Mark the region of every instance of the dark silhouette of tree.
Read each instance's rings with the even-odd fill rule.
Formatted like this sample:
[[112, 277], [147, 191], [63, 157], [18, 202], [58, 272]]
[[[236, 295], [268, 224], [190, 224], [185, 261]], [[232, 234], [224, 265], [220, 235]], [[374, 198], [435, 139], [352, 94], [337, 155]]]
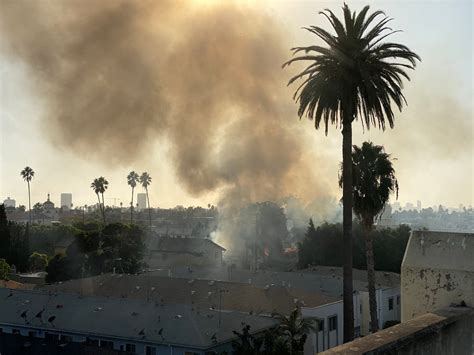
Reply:
[[10, 231], [4, 204], [1, 204], [0, 207], [0, 258], [8, 260], [10, 255], [11, 242], [11, 238]]
[[151, 208], [149, 198], [148, 187], [151, 183], [152, 179], [150, 175], [146, 172], [143, 172], [139, 179], [140, 182], [143, 188], [145, 189], [146, 193], [148, 208], [149, 214], [149, 218], [150, 230], [152, 226], [151, 217]]
[[386, 26], [391, 19], [378, 10], [368, 16], [369, 6], [364, 7], [359, 13], [351, 12], [348, 6], [343, 5], [344, 19], [342, 23], [330, 9], [320, 13], [329, 20], [335, 32], [335, 36], [320, 27], [312, 26], [306, 29], [321, 39], [327, 46], [314, 45], [306, 47], [297, 47], [292, 50], [294, 54], [303, 53], [285, 63], [284, 67], [294, 62], [310, 62], [302, 72], [290, 79], [289, 85], [300, 79], [304, 80], [293, 95], [299, 106], [298, 113], [300, 119], [303, 115], [314, 120], [316, 130], [323, 123], [327, 135], [329, 123], [342, 128], [343, 142], [342, 152], [343, 158], [343, 169], [342, 173], [343, 187], [344, 271], [344, 342], [352, 340], [354, 335], [352, 271], [352, 171], [351, 166], [352, 130], [352, 122], [360, 116], [363, 127], [369, 129], [374, 125], [384, 130], [387, 124], [393, 128], [394, 118], [391, 102], [401, 111], [405, 99], [402, 93], [402, 78], [410, 79], [405, 69], [414, 69], [419, 56], [403, 45], [382, 41], [395, 32]]
[[133, 203], [134, 195], [134, 188], [136, 187], [137, 183], [139, 180], [139, 176], [135, 171], [131, 171], [128, 175], [127, 178], [127, 182], [129, 186], [131, 186], [132, 191], [131, 198], [130, 208], [131, 210], [131, 223], [133, 223], [133, 211], [134, 207]]
[[277, 330], [279, 337], [286, 339], [289, 346], [289, 355], [299, 355], [304, 353], [304, 345], [306, 341], [308, 332], [309, 333], [316, 330], [314, 320], [306, 318], [299, 317], [299, 311], [297, 307], [287, 316], [279, 313], [275, 313], [272, 315], [279, 323]]
[[20, 172], [20, 174], [27, 183], [28, 187], [29, 210], [29, 222], [31, 225], [31, 198], [30, 183], [35, 174], [35, 173], [31, 167], [27, 166]]
[[[101, 212], [103, 219], [104, 224], [106, 223], [105, 206], [104, 194], [108, 187], [108, 182], [105, 178], [101, 176], [101, 177], [94, 179], [92, 183], [91, 184], [91, 188], [93, 189], [97, 196], [99, 204], [99, 208]], [[102, 201], [101, 203], [100, 196], [101, 194], [102, 196]]]
[[255, 336], [250, 333], [250, 325], [244, 325], [241, 333], [237, 331], [233, 331], [234, 335], [236, 335], [237, 339], [232, 341], [233, 355], [254, 355], [261, 354], [264, 341], [264, 338], [262, 337]]
[[[355, 214], [359, 220], [365, 231], [366, 257], [368, 276], [368, 286], [372, 333], [378, 331], [379, 327], [377, 315], [377, 307], [375, 289], [375, 273], [373, 243], [371, 232], [376, 218], [382, 214], [386, 204], [393, 193], [398, 197], [398, 184], [389, 154], [385, 153], [383, 146], [375, 145], [370, 142], [364, 142], [360, 148], [354, 144], [352, 154], [353, 184], [353, 209]], [[342, 185], [342, 179], [338, 182]]]

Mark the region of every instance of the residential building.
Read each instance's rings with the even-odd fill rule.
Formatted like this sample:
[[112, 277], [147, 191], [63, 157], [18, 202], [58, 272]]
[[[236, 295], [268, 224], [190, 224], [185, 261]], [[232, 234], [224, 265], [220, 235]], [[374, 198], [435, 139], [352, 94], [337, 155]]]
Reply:
[[152, 237], [148, 239], [147, 244], [148, 255], [146, 256], [145, 261], [152, 268], [183, 266], [189, 267], [194, 266], [209, 266], [213, 265], [218, 266], [222, 265], [223, 261], [223, 253], [225, 249], [211, 240], [206, 238], [169, 237], [164, 236], [162, 237]]
[[15, 334], [19, 336], [44, 339], [45, 345], [52, 341], [59, 341], [63, 343], [84, 343], [91, 346], [108, 350], [118, 350], [143, 355], [157, 354], [162, 355], [200, 355], [231, 350], [231, 341], [236, 338], [232, 331], [242, 329], [242, 324], [250, 324], [252, 333], [260, 333], [276, 325], [276, 321], [268, 317], [260, 317], [238, 312], [223, 312], [207, 309], [195, 309], [192, 305], [174, 304], [163, 304], [143, 300], [120, 298], [91, 297], [73, 294], [4, 289], [0, 289], [0, 328], [3, 334]]
[[40, 289], [53, 293], [71, 293], [81, 295], [90, 295], [110, 297], [120, 297], [130, 299], [139, 299], [166, 304], [180, 303], [193, 305], [194, 309], [212, 309], [225, 312], [236, 311], [270, 317], [274, 311], [287, 316], [298, 306], [302, 317], [314, 319], [318, 325], [318, 332], [310, 333], [305, 348], [305, 354], [309, 355], [338, 345], [343, 342], [342, 321], [343, 310], [341, 297], [336, 297], [320, 292], [307, 292], [303, 290], [282, 285], [271, 285], [259, 286], [247, 283], [154, 276], [148, 274], [136, 275], [109, 274], [84, 279], [72, 280], [56, 284], [44, 286]]
[[381, 331], [325, 351], [324, 355], [349, 354], [382, 354], [453, 355], [470, 355], [474, 353], [474, 233], [435, 232], [431, 231], [414, 231], [410, 237], [402, 264], [402, 323]]
[[474, 233], [458, 233], [423, 231], [413, 231], [407, 246], [402, 266], [402, 322], [431, 311], [452, 305], [463, 305], [474, 308]]
[[[261, 287], [281, 285], [291, 289], [299, 289], [309, 293], [321, 293], [342, 299], [342, 268], [337, 267], [317, 266], [307, 269], [294, 272], [280, 272], [268, 270], [253, 271], [244, 269], [239, 269], [231, 266], [227, 267], [200, 268], [178, 267], [149, 271], [154, 275], [213, 280], [224, 280], [241, 283], [247, 283]], [[376, 271], [376, 292], [378, 303], [379, 324], [380, 328], [400, 321], [400, 274]], [[367, 271], [353, 269], [354, 309], [355, 331], [356, 335], [367, 335], [370, 330], [369, 326], [370, 320], [368, 305]], [[342, 330], [337, 334], [340, 339], [339, 345], [342, 341]], [[312, 315], [309, 310], [307, 316]], [[343, 322], [340, 316], [338, 321]], [[319, 342], [319, 347], [324, 343]]]
[[71, 209], [72, 209], [73, 204], [72, 203], [72, 194], [70, 193], [61, 193], [60, 200], [60, 208], [67, 211]]

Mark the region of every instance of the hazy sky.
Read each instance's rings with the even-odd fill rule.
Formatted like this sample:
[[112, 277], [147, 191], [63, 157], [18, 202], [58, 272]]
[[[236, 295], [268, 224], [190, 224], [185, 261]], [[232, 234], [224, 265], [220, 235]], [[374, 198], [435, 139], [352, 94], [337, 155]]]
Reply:
[[[373, 9], [381, 9], [395, 19], [391, 25], [404, 31], [392, 37], [419, 54], [422, 60], [405, 89], [408, 105], [402, 113], [396, 113], [395, 129], [382, 132], [373, 131], [362, 133], [360, 124], [354, 123], [354, 145], [366, 140], [385, 145], [386, 151], [396, 158], [395, 165], [400, 187], [399, 200], [402, 204], [419, 200], [426, 206], [440, 203], [448, 206], [473, 205], [473, 174], [474, 156], [473, 133], [473, 1], [408, 1], [374, 1], [370, 2], [346, 1], [354, 11], [369, 3]], [[32, 184], [32, 203], [45, 200], [49, 192], [54, 203], [59, 203], [60, 192], [72, 192], [74, 205], [95, 204], [95, 196], [89, 186], [93, 178], [102, 175], [109, 179], [108, 204], [123, 202], [127, 206], [130, 193], [125, 180], [129, 170], [148, 171], [153, 179], [150, 191], [151, 205], [163, 207], [216, 204], [219, 200], [221, 188], [198, 195], [191, 194], [187, 185], [177, 178], [175, 165], [170, 157], [170, 145], [166, 138], [159, 136], [135, 162], [124, 164], [104, 164], [99, 155], [84, 154], [51, 138], [44, 117], [47, 113], [45, 99], [32, 83], [28, 68], [22, 59], [0, 46], [1, 183], [0, 198], [12, 197], [20, 204], [27, 204], [27, 189], [19, 174], [20, 170], [28, 164], [37, 172]], [[294, 113], [287, 118], [293, 132], [304, 144], [304, 158], [316, 170], [324, 194], [340, 195], [337, 185], [338, 166], [341, 159], [341, 134], [332, 128], [326, 138], [323, 131], [315, 131], [311, 122], [297, 120], [295, 104]], [[327, 26], [318, 11], [328, 7], [340, 15], [341, 1], [267, 1], [246, 1], [245, 6], [258, 9], [264, 16], [270, 16], [287, 36], [288, 47], [312, 43], [316, 40], [300, 28], [311, 24]], [[211, 8], [219, 1], [202, 1], [198, 5]], [[0, 5], [13, 0], [0, 0]], [[28, 29], [28, 21], [21, 25]]]

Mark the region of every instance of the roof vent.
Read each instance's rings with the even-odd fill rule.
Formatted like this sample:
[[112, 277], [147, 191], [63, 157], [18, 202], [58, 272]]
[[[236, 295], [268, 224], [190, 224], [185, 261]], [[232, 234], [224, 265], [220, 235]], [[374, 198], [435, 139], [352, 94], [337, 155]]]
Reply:
[[103, 310], [103, 308], [101, 307], [96, 307], [94, 310], [94, 312], [99, 312]]
[[196, 281], [193, 279], [192, 279], [188, 281], [188, 284], [192, 284]]
[[216, 281], [212, 280], [210, 281], [209, 281], [208, 285], [211, 286], [215, 284], [215, 282]]
[[175, 316], [175, 319], [182, 319], [182, 315], [178, 314]]

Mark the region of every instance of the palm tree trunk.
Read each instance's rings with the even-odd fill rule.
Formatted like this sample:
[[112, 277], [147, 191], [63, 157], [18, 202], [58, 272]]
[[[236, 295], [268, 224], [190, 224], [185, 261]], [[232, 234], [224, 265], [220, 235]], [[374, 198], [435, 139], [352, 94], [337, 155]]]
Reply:
[[374, 264], [373, 241], [371, 231], [372, 224], [369, 220], [364, 223], [365, 227], [366, 260], [367, 266], [368, 280], [369, 302], [370, 315], [371, 319], [370, 323], [372, 332], [376, 332], [379, 330], [379, 326], [377, 312], [377, 304], [375, 288], [375, 269]]
[[147, 200], [148, 206], [149, 216], [150, 232], [152, 227], [151, 216], [151, 208], [149, 200], [148, 189], [146, 188], [145, 187], [146, 191]]
[[99, 210], [102, 215], [103, 218], [103, 215], [101, 203], [100, 197], [99, 193], [97, 193], [98, 201]]
[[343, 159], [343, 242], [344, 248], [343, 252], [344, 256], [343, 273], [343, 317], [344, 321], [343, 330], [344, 342], [348, 342], [354, 339], [354, 324], [353, 301], [352, 266], [352, 176], [352, 126], [351, 128], [352, 116], [347, 114], [343, 122], [343, 147], [342, 151]]
[[102, 197], [102, 208], [103, 216], [104, 226], [106, 223], [105, 207], [105, 204], [104, 193], [101, 193]]
[[30, 187], [30, 183], [31, 182], [27, 181], [28, 189], [29, 205], [29, 220], [30, 226], [32, 221], [31, 208], [31, 200]]
[[131, 224], [133, 224], [133, 205], [134, 191], [134, 187], [132, 187], [131, 205]]

